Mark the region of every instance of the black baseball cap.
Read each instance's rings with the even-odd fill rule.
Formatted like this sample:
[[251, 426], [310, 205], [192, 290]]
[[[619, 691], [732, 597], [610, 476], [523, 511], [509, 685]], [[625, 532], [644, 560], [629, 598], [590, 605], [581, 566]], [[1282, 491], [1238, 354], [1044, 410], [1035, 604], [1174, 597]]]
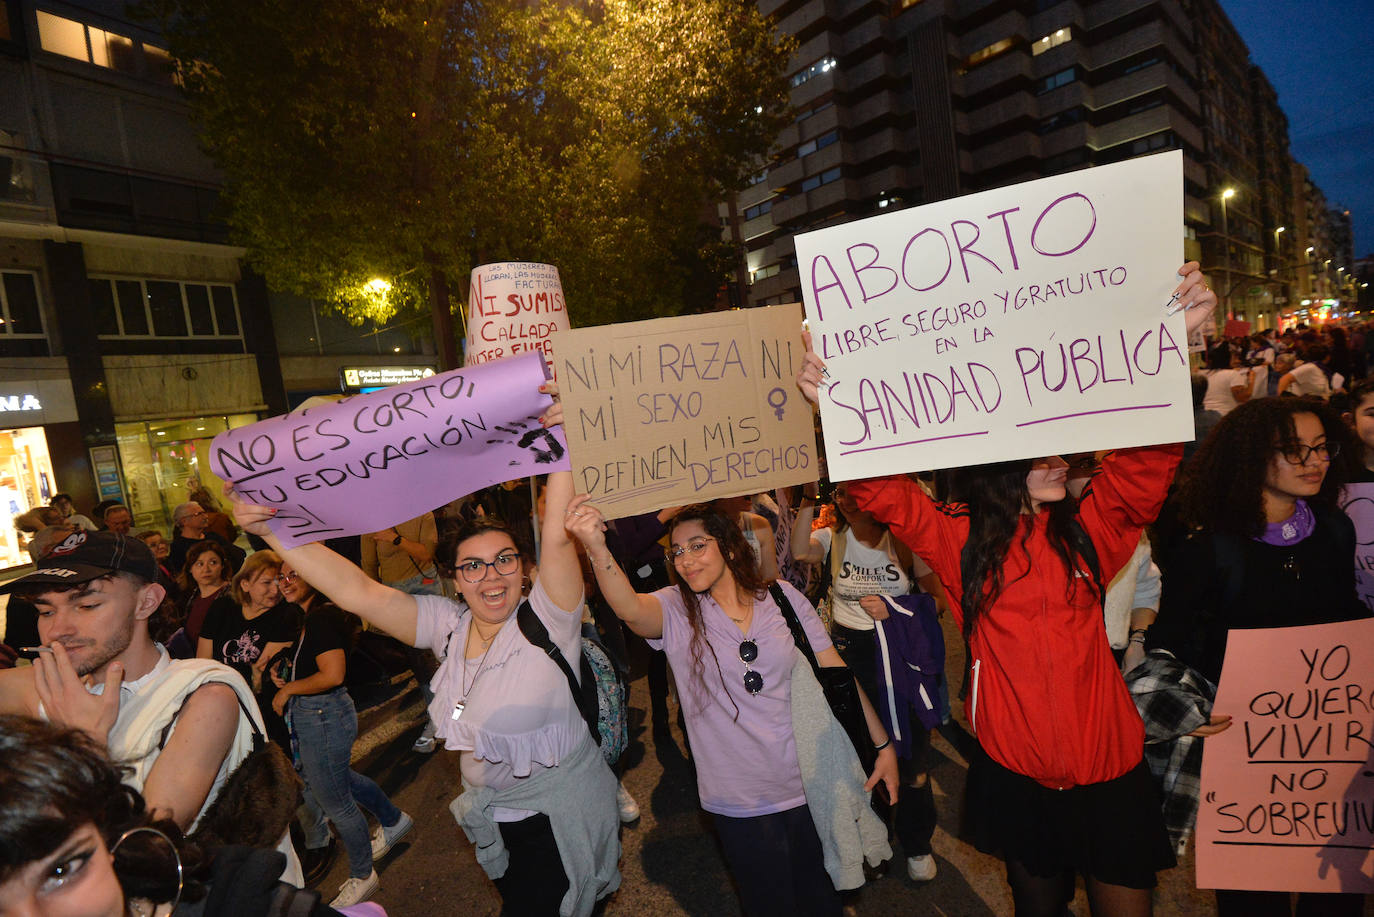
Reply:
[[148, 546], [138, 538], [106, 531], [96, 532], [77, 531], [68, 536], [37, 561], [37, 570], [1, 586], [0, 593], [7, 593], [21, 588], [27, 590], [44, 587], [81, 584], [117, 572], [131, 573], [149, 582], [157, 582], [158, 566]]

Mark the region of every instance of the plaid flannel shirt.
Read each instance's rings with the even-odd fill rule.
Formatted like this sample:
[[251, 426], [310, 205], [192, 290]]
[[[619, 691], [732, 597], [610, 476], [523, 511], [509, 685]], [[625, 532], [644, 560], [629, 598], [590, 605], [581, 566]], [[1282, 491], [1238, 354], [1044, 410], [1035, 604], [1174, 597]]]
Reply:
[[1181, 855], [1195, 824], [1199, 798], [1202, 745], [1201, 739], [1188, 734], [1209, 721], [1217, 686], [1164, 650], [1151, 649], [1143, 662], [1126, 674], [1126, 682], [1145, 725], [1145, 757], [1156, 780], [1160, 782], [1166, 827], [1177, 852]]

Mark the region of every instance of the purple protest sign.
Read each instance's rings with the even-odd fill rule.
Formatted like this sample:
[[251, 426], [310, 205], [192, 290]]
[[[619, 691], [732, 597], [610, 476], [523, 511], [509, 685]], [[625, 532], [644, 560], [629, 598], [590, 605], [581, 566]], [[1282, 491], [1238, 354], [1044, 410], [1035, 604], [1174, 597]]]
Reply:
[[537, 389], [546, 379], [542, 353], [532, 353], [450, 372], [262, 421], [218, 435], [211, 444], [211, 469], [247, 501], [279, 509], [270, 527], [287, 548], [332, 537], [376, 532], [487, 486], [530, 475], [570, 469], [562, 429], [546, 430], [537, 422], [552, 400]]

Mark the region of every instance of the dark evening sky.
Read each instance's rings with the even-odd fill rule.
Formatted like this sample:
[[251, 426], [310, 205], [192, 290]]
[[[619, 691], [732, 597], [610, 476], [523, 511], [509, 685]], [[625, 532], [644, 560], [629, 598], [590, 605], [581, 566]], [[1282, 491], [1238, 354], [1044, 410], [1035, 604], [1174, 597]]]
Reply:
[[1250, 52], [1278, 93], [1280, 104], [1288, 118], [1292, 156], [1305, 165], [1333, 208], [1338, 204], [1350, 210], [1354, 226], [1354, 252], [1357, 257], [1374, 252], [1374, 49], [1374, 4], [1367, 0], [1220, 0]]

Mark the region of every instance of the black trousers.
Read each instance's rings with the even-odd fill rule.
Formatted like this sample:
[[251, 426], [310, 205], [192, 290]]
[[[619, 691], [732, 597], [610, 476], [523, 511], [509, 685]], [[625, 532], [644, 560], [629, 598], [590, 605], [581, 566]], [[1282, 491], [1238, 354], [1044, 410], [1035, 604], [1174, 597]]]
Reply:
[[500, 822], [498, 826], [509, 855], [509, 863], [505, 874], [494, 881], [503, 900], [502, 917], [557, 917], [562, 899], [570, 887], [548, 816], [541, 813], [515, 822]]
[[825, 870], [821, 845], [808, 806], [802, 806], [779, 813], [743, 818], [712, 815], [732, 875], [737, 883], [746, 917], [840, 917], [841, 901]]

